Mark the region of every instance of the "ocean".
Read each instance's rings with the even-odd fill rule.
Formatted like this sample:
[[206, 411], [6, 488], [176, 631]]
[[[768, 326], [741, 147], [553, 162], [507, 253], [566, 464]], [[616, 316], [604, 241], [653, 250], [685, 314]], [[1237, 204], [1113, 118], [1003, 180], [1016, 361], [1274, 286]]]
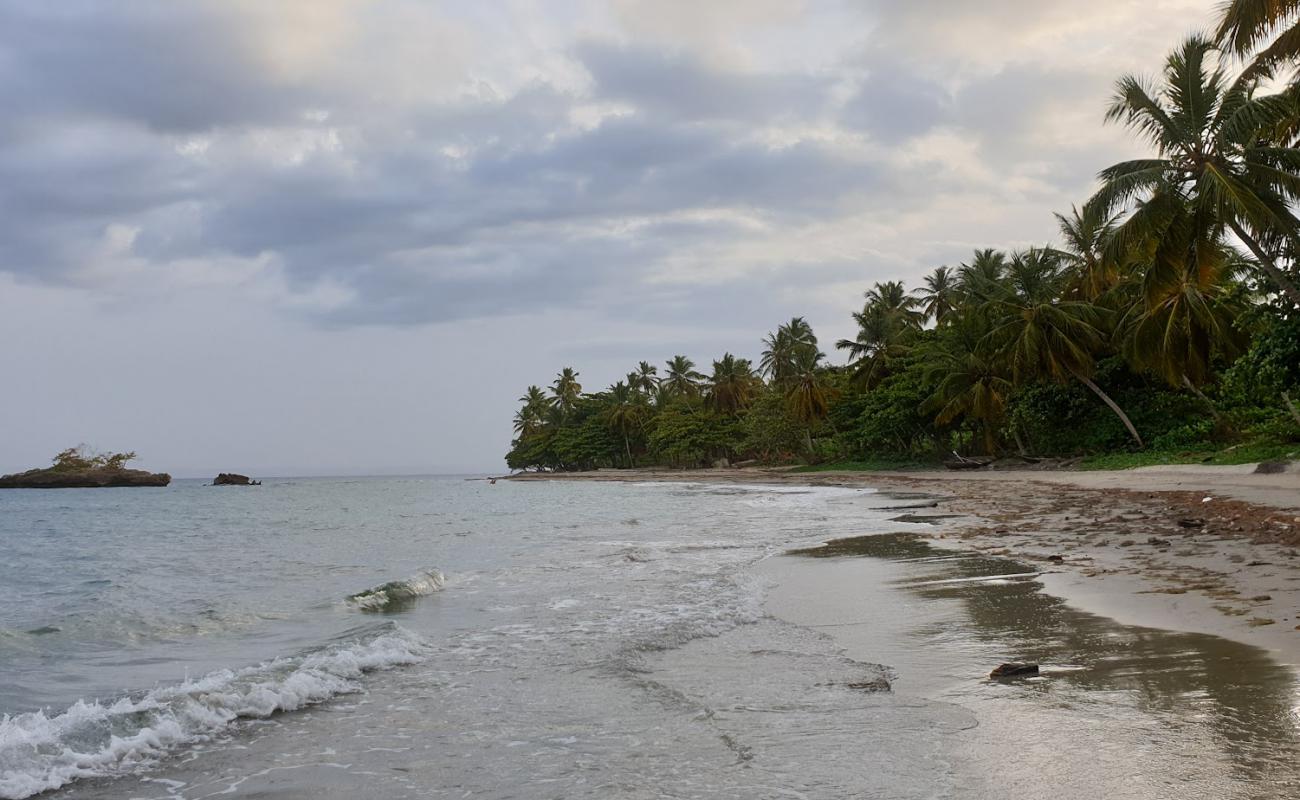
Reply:
[[[891, 520], [918, 499], [856, 488], [667, 483], [497, 482], [441, 477], [267, 480], [260, 487], [211, 487], [183, 479], [166, 488], [0, 492], [0, 798], [55, 797], [840, 798], [1037, 797], [1056, 784], [1055, 798], [1084, 797], [1101, 785], [1114, 797], [1283, 797], [1295, 788], [1300, 698], [1293, 672], [1253, 648], [1204, 637], [1131, 629], [1069, 610], [1042, 593], [1021, 565], [935, 553], [887, 536], [869, 540], [891, 546], [827, 551], [821, 543], [921, 528]], [[1030, 652], [1060, 669], [1037, 682], [1000, 684], [981, 680], [996, 658]]]

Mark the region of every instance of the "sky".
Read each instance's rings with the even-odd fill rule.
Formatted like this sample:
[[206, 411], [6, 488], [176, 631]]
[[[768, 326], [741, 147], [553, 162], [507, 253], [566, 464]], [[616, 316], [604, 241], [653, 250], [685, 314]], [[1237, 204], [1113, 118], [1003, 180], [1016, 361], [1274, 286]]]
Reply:
[[183, 476], [362, 474], [501, 471], [519, 395], [571, 365], [588, 391], [607, 387], [643, 359], [657, 364], [680, 352], [704, 367], [725, 352], [756, 359], [762, 335], [796, 314], [809, 319], [825, 346], [853, 334], [851, 314], [872, 282], [899, 278], [914, 287], [935, 266], [960, 263], [976, 248], [1040, 245], [1055, 235], [1054, 213], [1088, 198], [1100, 167], [1147, 152], [1128, 132], [1101, 120], [1116, 77], [1155, 73], [1169, 48], [1212, 23], [1216, 0], [857, 0], [479, 0], [472, 3], [423, 0], [122, 0], [0, 0], [0, 473], [37, 466], [68, 445], [140, 452], [139, 466]]

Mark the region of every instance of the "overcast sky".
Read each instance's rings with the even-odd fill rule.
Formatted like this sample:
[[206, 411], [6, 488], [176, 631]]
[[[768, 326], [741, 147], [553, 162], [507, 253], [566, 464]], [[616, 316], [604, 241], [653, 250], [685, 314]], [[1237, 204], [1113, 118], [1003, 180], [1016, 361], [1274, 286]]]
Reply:
[[1144, 151], [1125, 131], [1101, 123], [1113, 80], [1127, 70], [1150, 74], [1182, 36], [1209, 26], [1215, 0], [858, 0], [644, 0], [431, 2], [423, 0], [0, 1], [0, 473], [38, 465], [71, 443], [140, 451], [142, 466], [202, 477], [230, 469], [259, 475], [501, 470], [518, 395], [572, 364], [589, 390], [612, 383], [638, 362], [684, 353], [703, 366], [726, 351], [755, 358], [762, 334], [795, 314], [808, 317], [825, 343], [852, 333], [850, 315], [874, 280], [918, 278], [983, 246], [1012, 247], [1049, 240], [1056, 212], [1088, 197], [1098, 168]]

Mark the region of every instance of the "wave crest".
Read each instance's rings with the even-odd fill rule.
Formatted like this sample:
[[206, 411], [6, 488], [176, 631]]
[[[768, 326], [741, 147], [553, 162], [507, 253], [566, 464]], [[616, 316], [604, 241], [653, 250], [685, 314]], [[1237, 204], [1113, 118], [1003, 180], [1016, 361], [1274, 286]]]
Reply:
[[347, 601], [364, 611], [377, 612], [397, 611], [410, 606], [419, 598], [442, 590], [446, 582], [444, 574], [435, 568], [422, 572], [406, 580], [389, 582], [348, 596]]
[[412, 633], [393, 625], [380, 635], [300, 656], [286, 657], [239, 670], [221, 670], [190, 681], [105, 703], [80, 701], [52, 717], [42, 711], [0, 716], [0, 797], [17, 800], [66, 785], [79, 778], [111, 775], [152, 762], [178, 745], [208, 739], [242, 718], [264, 718], [279, 712], [292, 711], [361, 689], [360, 680], [365, 673], [420, 662], [427, 654], [427, 645]]

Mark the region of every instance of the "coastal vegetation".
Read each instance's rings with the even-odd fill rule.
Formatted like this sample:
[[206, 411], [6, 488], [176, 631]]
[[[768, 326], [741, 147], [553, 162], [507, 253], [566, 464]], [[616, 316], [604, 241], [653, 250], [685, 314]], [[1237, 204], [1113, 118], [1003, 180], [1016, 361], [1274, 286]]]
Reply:
[[508, 465], [517, 470], [649, 466], [692, 467], [721, 462], [896, 465], [964, 456], [1086, 457], [1094, 464], [1126, 465], [1188, 460], [1230, 461], [1246, 453], [1285, 458], [1300, 449], [1300, 221], [1293, 210], [1300, 197], [1300, 4], [1234, 0], [1226, 6], [1213, 38], [1190, 36], [1169, 54], [1158, 79], [1120, 78], [1104, 120], [1127, 127], [1148, 148], [1139, 157], [1103, 168], [1093, 197], [1056, 217], [1059, 241], [1018, 249], [980, 248], [959, 264], [938, 266], [911, 291], [899, 280], [874, 283], [854, 317], [856, 336], [832, 344], [847, 362], [833, 365], [809, 322], [797, 316], [766, 335], [758, 363], [726, 352], [707, 367], [675, 354], [661, 367], [642, 361], [621, 380], [599, 391], [583, 392], [578, 371], [566, 366], [548, 389], [532, 385], [521, 398]]
[[34, 469], [15, 474], [0, 476], [0, 488], [83, 488], [149, 486], [167, 486], [171, 477], [165, 473], [150, 473], [142, 470], [128, 469], [126, 465], [137, 457], [136, 452], [96, 453], [82, 445], [61, 451], [55, 456], [50, 467]]

